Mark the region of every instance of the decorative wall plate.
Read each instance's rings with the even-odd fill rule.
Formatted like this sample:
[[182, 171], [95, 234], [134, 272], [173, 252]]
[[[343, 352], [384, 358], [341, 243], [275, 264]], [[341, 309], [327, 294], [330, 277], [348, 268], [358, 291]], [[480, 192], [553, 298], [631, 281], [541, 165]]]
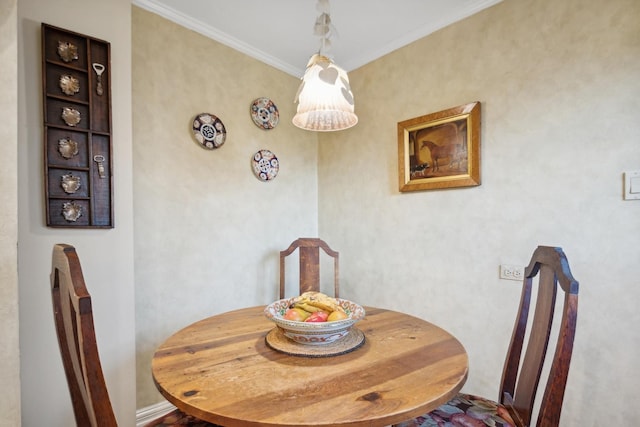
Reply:
[[67, 95], [71, 96], [79, 92], [80, 88], [80, 84], [78, 79], [70, 75], [62, 75], [59, 81], [59, 85], [63, 93]]
[[65, 122], [68, 126], [76, 126], [81, 120], [81, 115], [79, 111], [73, 108], [69, 107], [63, 107], [62, 112], [62, 117]]
[[218, 148], [224, 144], [226, 137], [226, 130], [224, 125], [220, 119], [214, 115], [206, 113], [200, 113], [193, 121], [193, 132], [196, 139], [201, 146], [206, 149], [214, 149]]
[[263, 149], [255, 153], [253, 157], [252, 162], [254, 173], [259, 180], [266, 181], [272, 180], [276, 177], [279, 170], [279, 159], [269, 150]]
[[251, 116], [255, 124], [259, 127], [267, 130], [272, 129], [279, 123], [279, 112], [272, 100], [262, 97], [254, 100], [250, 108]]

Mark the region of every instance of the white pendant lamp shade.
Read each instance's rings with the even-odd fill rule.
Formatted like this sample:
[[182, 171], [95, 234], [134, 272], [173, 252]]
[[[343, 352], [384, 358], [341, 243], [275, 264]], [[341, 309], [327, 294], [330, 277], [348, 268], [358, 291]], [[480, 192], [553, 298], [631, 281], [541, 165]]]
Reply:
[[296, 98], [298, 103], [297, 112], [293, 119], [293, 124], [300, 128], [315, 131], [335, 131], [350, 128], [358, 122], [358, 118], [354, 113], [354, 98], [351, 90], [347, 73], [335, 64], [326, 56], [315, 54], [310, 59]]
[[317, 9], [321, 13], [316, 20], [314, 27], [314, 34], [320, 37], [320, 50], [318, 54], [313, 55], [309, 61], [294, 102], [298, 102], [297, 113], [292, 120], [293, 124], [300, 128], [312, 131], [335, 131], [350, 128], [358, 122], [358, 118], [354, 113], [354, 98], [346, 71], [339, 67], [325, 54], [325, 50], [331, 47], [330, 38], [335, 32], [329, 14], [329, 0], [318, 0]]

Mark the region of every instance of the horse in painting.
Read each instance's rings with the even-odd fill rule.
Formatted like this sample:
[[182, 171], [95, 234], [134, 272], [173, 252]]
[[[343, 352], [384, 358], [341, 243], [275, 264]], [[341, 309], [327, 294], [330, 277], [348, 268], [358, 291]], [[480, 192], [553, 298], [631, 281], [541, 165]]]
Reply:
[[[449, 165], [449, 169], [460, 168], [467, 158], [466, 147], [464, 133], [459, 130], [455, 123], [448, 123], [443, 125], [432, 128], [422, 129], [418, 130], [413, 136], [413, 141], [417, 149], [416, 158], [420, 163], [425, 163], [428, 161], [431, 163], [433, 172], [439, 171], [444, 165]], [[428, 150], [430, 156], [420, 155], [422, 150]]]
[[440, 146], [431, 141], [422, 141], [420, 149], [426, 148], [425, 147], [429, 149], [433, 164], [433, 170], [436, 171], [443, 165], [447, 163], [447, 159], [450, 167], [451, 169], [454, 163], [456, 163], [460, 149], [460, 144], [448, 144]]

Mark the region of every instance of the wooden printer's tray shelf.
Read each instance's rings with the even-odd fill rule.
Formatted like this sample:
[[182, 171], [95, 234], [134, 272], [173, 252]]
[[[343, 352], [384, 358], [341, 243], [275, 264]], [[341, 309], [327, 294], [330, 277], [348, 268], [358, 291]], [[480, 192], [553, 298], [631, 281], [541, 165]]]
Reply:
[[110, 43], [42, 23], [42, 44], [45, 165], [44, 170], [46, 202], [46, 218], [48, 227], [109, 228], [114, 227], [113, 201], [111, 110], [110, 69]]

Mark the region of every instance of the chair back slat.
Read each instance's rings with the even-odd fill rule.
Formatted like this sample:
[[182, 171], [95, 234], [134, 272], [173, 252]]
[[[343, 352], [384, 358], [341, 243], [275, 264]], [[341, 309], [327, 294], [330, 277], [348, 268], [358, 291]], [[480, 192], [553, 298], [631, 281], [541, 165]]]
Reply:
[[309, 291], [320, 291], [320, 248], [334, 260], [334, 296], [339, 298], [339, 253], [330, 248], [326, 242], [318, 238], [297, 238], [286, 250], [280, 251], [280, 299], [285, 298], [286, 269], [285, 266], [285, 258], [298, 250], [299, 262], [299, 292], [302, 293]]
[[77, 427], [118, 427], [109, 397], [99, 357], [94, 327], [91, 298], [86, 288], [79, 259], [74, 247], [66, 244], [56, 244], [53, 249], [51, 279], [52, 302], [56, 329], [63, 365], [72, 401]]
[[[500, 395], [500, 402], [507, 406], [519, 427], [532, 425], [533, 412], [550, 341], [554, 317], [561, 317], [561, 322], [555, 342], [555, 351], [536, 419], [536, 427], [558, 427], [573, 345], [577, 314], [578, 283], [572, 276], [565, 256], [561, 248], [539, 246], [535, 251], [529, 265], [525, 270], [521, 300], [512, 337], [504, 367]], [[558, 288], [563, 292], [562, 314], [555, 315]], [[530, 304], [534, 285], [537, 295], [533, 317], [529, 325]], [[527, 330], [529, 330], [528, 342], [522, 355]]]
[[311, 291], [320, 291], [320, 254], [319, 247], [303, 246], [299, 248], [299, 261], [300, 283], [300, 293]]

